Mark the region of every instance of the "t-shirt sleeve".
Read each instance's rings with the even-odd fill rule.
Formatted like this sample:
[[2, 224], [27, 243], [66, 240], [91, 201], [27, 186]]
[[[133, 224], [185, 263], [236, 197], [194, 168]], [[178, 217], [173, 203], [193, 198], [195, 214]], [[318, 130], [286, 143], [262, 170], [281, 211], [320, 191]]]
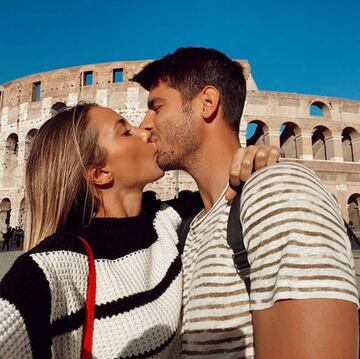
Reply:
[[355, 277], [354, 263], [350, 244], [338, 206], [332, 195], [322, 183], [313, 171], [297, 163], [281, 163], [266, 168], [255, 173], [244, 186], [240, 210], [240, 219], [243, 226], [244, 240], [251, 268], [250, 275], [251, 284], [250, 301], [250, 310], [259, 310], [271, 307], [276, 301], [284, 299], [332, 298], [350, 301], [359, 306]]
[[29, 255], [25, 254], [18, 258], [10, 270], [4, 277], [0, 283], [0, 358], [51, 358], [50, 346], [51, 344], [50, 331], [50, 315], [51, 297], [48, 283], [42, 271]]

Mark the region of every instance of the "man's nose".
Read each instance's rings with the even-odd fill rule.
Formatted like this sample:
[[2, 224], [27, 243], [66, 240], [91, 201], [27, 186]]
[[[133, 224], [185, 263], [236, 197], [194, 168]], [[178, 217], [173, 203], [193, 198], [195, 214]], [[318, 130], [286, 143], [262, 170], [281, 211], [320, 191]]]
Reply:
[[148, 112], [147, 112], [143, 120], [140, 125], [140, 128], [143, 129], [150, 131], [154, 128], [154, 122], [152, 117], [150, 113]]

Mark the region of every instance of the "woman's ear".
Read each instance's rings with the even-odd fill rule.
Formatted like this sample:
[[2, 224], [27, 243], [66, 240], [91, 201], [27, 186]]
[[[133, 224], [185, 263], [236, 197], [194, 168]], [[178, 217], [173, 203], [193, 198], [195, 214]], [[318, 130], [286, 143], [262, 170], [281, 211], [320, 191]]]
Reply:
[[220, 95], [217, 89], [213, 86], [208, 85], [204, 88], [201, 93], [200, 96], [202, 103], [202, 115], [204, 119], [208, 122], [210, 122], [215, 118], [219, 108], [220, 102]]
[[93, 184], [100, 187], [105, 186], [107, 186], [113, 182], [113, 177], [111, 172], [109, 171], [104, 167], [101, 168], [97, 167], [91, 167], [93, 168], [88, 168], [86, 171], [86, 175], [89, 181]]

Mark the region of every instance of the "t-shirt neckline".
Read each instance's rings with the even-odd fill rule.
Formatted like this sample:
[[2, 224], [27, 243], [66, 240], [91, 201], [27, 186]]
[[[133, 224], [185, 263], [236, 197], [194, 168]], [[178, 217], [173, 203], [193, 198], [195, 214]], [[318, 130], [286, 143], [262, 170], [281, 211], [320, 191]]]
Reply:
[[[191, 230], [198, 229], [206, 220], [219, 206], [223, 204], [223, 200], [225, 200], [225, 194], [228, 188], [229, 188], [229, 184], [227, 184], [222, 192], [214, 204], [207, 213], [203, 214], [205, 210], [204, 209], [197, 214], [192, 221], [190, 227]], [[203, 215], [203, 216], [200, 215], [204, 214]]]

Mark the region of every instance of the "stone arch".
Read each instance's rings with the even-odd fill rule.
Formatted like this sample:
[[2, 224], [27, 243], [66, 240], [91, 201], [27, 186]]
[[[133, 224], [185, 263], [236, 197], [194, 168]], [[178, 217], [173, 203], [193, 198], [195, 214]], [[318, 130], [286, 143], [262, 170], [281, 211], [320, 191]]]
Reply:
[[358, 131], [351, 127], [346, 127], [342, 132], [342, 143], [343, 157], [344, 161], [349, 162], [360, 162], [360, 134]]
[[322, 101], [318, 100], [314, 100], [309, 103], [309, 112], [310, 116], [330, 117], [330, 106]]
[[25, 149], [24, 154], [25, 162], [27, 161], [29, 156], [32, 144], [35, 137], [38, 131], [37, 129], [31, 129], [27, 134], [25, 138]]
[[0, 203], [0, 230], [1, 232], [5, 232], [8, 225], [9, 226], [10, 225], [11, 215], [11, 202], [9, 198], [3, 198], [1, 202]]
[[301, 135], [301, 131], [298, 125], [292, 122], [286, 122], [281, 125], [279, 130], [280, 134], [280, 149], [281, 147], [283, 157], [288, 158], [300, 158], [301, 148], [301, 140], [300, 142]]
[[327, 127], [319, 125], [315, 127], [312, 133], [312, 140], [313, 160], [329, 160], [330, 156], [330, 153], [333, 153], [333, 148], [330, 147], [334, 145], [329, 141], [332, 137], [332, 133]]
[[25, 222], [26, 220], [25, 215], [26, 211], [25, 202], [25, 198], [23, 197], [20, 203], [19, 212], [18, 222], [18, 226], [22, 228], [23, 230], [25, 227]]
[[353, 193], [349, 198], [347, 203], [348, 205], [349, 223], [351, 220], [354, 230], [356, 231], [360, 231], [360, 214], [359, 210], [360, 200], [360, 194], [358, 193]]
[[246, 140], [247, 146], [252, 145], [254, 145], [267, 144], [266, 137], [268, 134], [269, 130], [267, 125], [263, 122], [259, 120], [252, 120], [254, 121], [250, 121], [247, 125], [246, 135], [247, 141]]
[[7, 138], [5, 144], [5, 170], [10, 170], [16, 168], [18, 164], [18, 135], [15, 133], [11, 133]]

